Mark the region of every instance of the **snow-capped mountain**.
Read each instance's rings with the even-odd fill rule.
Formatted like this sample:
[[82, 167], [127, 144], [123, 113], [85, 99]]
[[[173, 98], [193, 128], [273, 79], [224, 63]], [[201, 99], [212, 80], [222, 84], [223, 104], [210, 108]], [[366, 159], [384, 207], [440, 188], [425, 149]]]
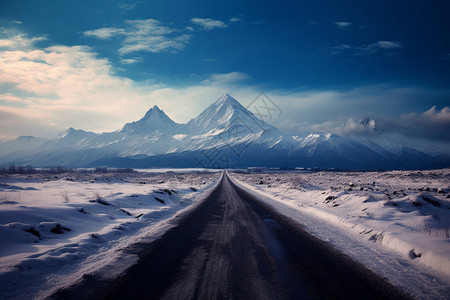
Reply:
[[155, 105], [149, 110], [147, 112], [144, 117], [137, 121], [125, 124], [120, 131], [121, 132], [140, 134], [156, 133], [157, 134], [166, 134], [170, 133], [172, 134], [176, 133], [181, 130], [181, 124], [176, 123], [171, 119], [160, 109]]
[[241, 147], [251, 143], [263, 144], [270, 141], [282, 139], [283, 135], [277, 128], [259, 119], [251, 112], [244, 107], [235, 99], [229, 95], [227, 93], [208, 107], [200, 114], [186, 124], [186, 132], [190, 133], [189, 138], [185, 142], [178, 150], [185, 151], [190, 151], [202, 149], [229, 147]]
[[12, 140], [8, 140], [0, 141], [0, 156], [6, 155], [14, 152], [18, 152], [22, 151], [26, 149], [34, 149], [39, 147], [43, 144], [48, 141], [48, 139], [30, 136], [21, 136], [16, 139]]
[[120, 130], [99, 134], [70, 128], [51, 140], [40, 139], [31, 137], [20, 137], [15, 140], [0, 143], [0, 164], [32, 165], [38, 167], [54, 166], [83, 167], [103, 166], [144, 168], [151, 167], [210, 167], [214, 168], [260, 166], [277, 167], [310, 167], [356, 169], [360, 170], [375, 169], [407, 169], [450, 166], [450, 157], [443, 155], [432, 156], [411, 145], [397, 139], [395, 133], [388, 133], [378, 128], [376, 122], [371, 119], [361, 119], [359, 123], [363, 131], [370, 135], [346, 137], [333, 134], [310, 134], [303, 137], [287, 136], [275, 127], [259, 119], [232, 97], [226, 94], [214, 102], [196, 117], [185, 124], [176, 123], [155, 105], [139, 120], [125, 124]]
[[235, 99], [226, 93], [220, 98], [208, 107], [201, 113], [198, 116], [187, 123], [187, 127], [191, 132], [195, 132], [199, 134], [205, 133], [218, 130], [223, 130], [235, 125], [236, 121], [242, 125], [248, 127], [248, 130], [255, 133], [273, 127], [255, 116], [255, 115], [244, 107]]

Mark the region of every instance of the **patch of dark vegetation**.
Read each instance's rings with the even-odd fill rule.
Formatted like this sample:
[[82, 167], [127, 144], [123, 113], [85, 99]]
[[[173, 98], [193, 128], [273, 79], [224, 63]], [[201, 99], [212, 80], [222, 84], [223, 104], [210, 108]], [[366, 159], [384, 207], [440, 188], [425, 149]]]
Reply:
[[328, 203], [338, 198], [335, 196], [329, 196], [322, 202], [324, 203]]
[[33, 227], [28, 228], [30, 229], [24, 229], [24, 231], [32, 234], [38, 238], [41, 239], [40, 232]]
[[422, 199], [427, 202], [431, 204], [436, 207], [439, 207], [440, 205], [439, 201], [433, 197], [426, 195], [422, 195]]
[[124, 209], [119, 209], [119, 211], [120, 211], [128, 215], [128, 216], [132, 216], [132, 214]]
[[162, 199], [155, 196], [154, 198], [156, 198], [154, 199], [163, 204], [165, 204], [165, 201]]
[[[100, 167], [93, 169], [78, 169], [66, 168], [62, 166], [58, 166], [46, 168], [40, 168], [38, 169], [31, 166], [16, 166], [13, 164], [8, 167], [4, 167], [0, 168], [0, 174], [52, 174], [75, 173], [131, 173], [136, 172], [130, 168], [112, 168]], [[69, 181], [73, 181], [73, 179], [67, 178], [65, 179]]]
[[409, 255], [411, 259], [420, 258], [422, 254], [420, 253], [416, 253], [414, 249], [412, 250], [410, 250]]
[[112, 205], [110, 203], [105, 200], [101, 198], [98, 198], [94, 200], [96, 202], [102, 205], [108, 206]]
[[55, 227], [50, 230], [50, 232], [57, 234], [63, 234], [65, 230], [66, 231], [70, 231], [72, 230], [66, 227], [64, 227], [59, 224], [58, 223]]

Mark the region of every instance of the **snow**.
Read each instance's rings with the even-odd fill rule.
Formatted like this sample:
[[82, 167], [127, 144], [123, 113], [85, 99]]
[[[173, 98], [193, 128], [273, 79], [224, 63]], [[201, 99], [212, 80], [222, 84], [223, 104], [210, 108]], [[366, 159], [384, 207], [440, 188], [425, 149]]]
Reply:
[[220, 176], [217, 172], [199, 173], [197, 169], [190, 172], [149, 173], [145, 172], [96, 174], [79, 172], [54, 175], [23, 175], [5, 176], [0, 179], [0, 299], [44, 298], [59, 288], [67, 286], [77, 281], [85, 274], [97, 274], [104, 277], [115, 277], [137, 261], [137, 256], [127, 253], [126, 248], [137, 242], [150, 242], [159, 237], [174, 224], [169, 222], [181, 213], [194, 208], [206, 196], [203, 192], [211, 188]]
[[450, 200], [446, 191], [450, 188], [450, 169], [426, 171], [355, 172], [279, 173], [242, 174], [238, 172], [231, 174], [236, 183], [261, 196], [262, 201], [270, 205], [283, 214], [303, 225], [307, 230], [336, 247], [419, 298], [436, 299], [448, 297], [450, 290]]

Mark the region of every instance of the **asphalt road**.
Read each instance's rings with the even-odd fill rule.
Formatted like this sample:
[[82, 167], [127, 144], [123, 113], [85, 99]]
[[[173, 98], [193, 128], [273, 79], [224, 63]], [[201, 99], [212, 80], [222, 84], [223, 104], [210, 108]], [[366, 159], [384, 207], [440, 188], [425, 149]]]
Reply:
[[158, 240], [150, 244], [136, 245], [135, 251], [140, 255], [139, 263], [129, 269], [125, 275], [111, 282], [100, 281], [94, 277], [87, 277], [79, 285], [58, 293], [52, 298], [59, 299], [262, 299], [404, 299], [410, 297], [379, 276], [335, 249], [304, 231], [299, 225], [263, 206], [254, 196], [234, 185], [225, 172], [220, 183], [206, 200], [196, 209], [180, 221], [179, 225], [171, 229]]

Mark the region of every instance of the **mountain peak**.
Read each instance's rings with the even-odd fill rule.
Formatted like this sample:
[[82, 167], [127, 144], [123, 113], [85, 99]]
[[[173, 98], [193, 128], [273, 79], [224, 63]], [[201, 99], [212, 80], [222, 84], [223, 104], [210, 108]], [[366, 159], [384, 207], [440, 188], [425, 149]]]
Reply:
[[195, 132], [202, 133], [219, 130], [225, 130], [228, 128], [235, 128], [234, 126], [239, 124], [247, 128], [252, 133], [260, 132], [266, 129], [272, 128], [272, 126], [257, 118], [253, 113], [243, 106], [234, 98], [228, 94], [225, 94], [218, 99], [204, 110], [202, 113], [188, 123], [188, 127]]
[[149, 109], [144, 116], [144, 117], [137, 121], [125, 124], [121, 131], [124, 132], [138, 132], [145, 133], [157, 131], [173, 131], [178, 124], [168, 117], [158, 106], [155, 105]]
[[375, 120], [371, 119], [366, 117], [367, 118], [361, 118], [358, 123], [359, 123], [364, 126], [366, 127], [370, 127], [370, 128], [374, 129], [376, 128], [376, 124]]
[[237, 100], [230, 95], [226, 93], [214, 102], [212, 105], [219, 106], [225, 105], [228, 106], [232, 106], [237, 107], [244, 108]]
[[71, 135], [77, 135], [85, 133], [89, 133], [83, 130], [79, 130], [75, 129], [72, 127], [71, 127], [57, 135], [57, 138], [64, 138]]
[[150, 118], [154, 115], [160, 116], [168, 116], [156, 105], [155, 105], [149, 109], [146, 113], [142, 119], [146, 119]]

